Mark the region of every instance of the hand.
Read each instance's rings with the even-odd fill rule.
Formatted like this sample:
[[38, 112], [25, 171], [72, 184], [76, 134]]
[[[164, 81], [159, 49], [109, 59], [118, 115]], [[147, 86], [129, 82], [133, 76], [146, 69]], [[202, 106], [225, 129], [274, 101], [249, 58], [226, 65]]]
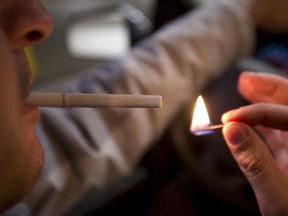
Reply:
[[288, 15], [287, 17], [288, 9], [288, 1], [286, 0], [255, 0], [252, 2], [251, 9], [251, 13], [255, 23], [258, 27], [275, 33], [279, 33], [288, 32]]
[[[288, 105], [288, 98], [286, 94], [288, 90], [288, 80], [282, 77], [270, 74], [264, 73], [246, 73], [241, 74], [238, 85], [238, 89], [242, 96], [252, 103], [262, 103], [260, 102], [268, 103], [272, 103], [284, 105]], [[257, 129], [262, 135], [265, 139], [270, 148], [279, 167], [288, 175], [288, 132], [285, 132], [277, 130], [272, 130], [268, 127], [264, 127], [258, 126]]]
[[[245, 73], [241, 75], [239, 82], [239, 90], [242, 95], [252, 102], [266, 102], [252, 105], [228, 112], [223, 115], [222, 119], [225, 124], [223, 134], [229, 148], [242, 171], [249, 181], [254, 190], [261, 212], [265, 215], [288, 215], [287, 199], [288, 189], [288, 179], [286, 175], [285, 165], [278, 167], [285, 159], [287, 164], [288, 157], [287, 150], [287, 133], [279, 131], [280, 130], [288, 130], [288, 106], [288, 98], [285, 93], [288, 89], [288, 83], [286, 79], [277, 76], [265, 74], [259, 74]], [[264, 134], [269, 143], [270, 149], [266, 144], [259, 136], [252, 127], [258, 126], [257, 125], [265, 126]], [[278, 130], [270, 130], [266, 128], [274, 128]], [[286, 157], [280, 152], [286, 152]]]
[[[283, 105], [288, 105], [288, 98], [286, 94], [288, 90], [288, 80], [282, 77], [270, 74], [264, 73], [263, 74], [259, 73], [246, 73], [241, 74], [238, 85], [238, 89], [242, 96], [252, 103], [260, 103], [262, 102], [267, 103], [271, 103]], [[285, 132], [277, 130], [273, 130], [269, 129], [269, 126], [265, 127], [257, 127], [258, 131], [264, 136], [266, 141], [270, 148], [279, 167], [288, 175], [288, 132]]]

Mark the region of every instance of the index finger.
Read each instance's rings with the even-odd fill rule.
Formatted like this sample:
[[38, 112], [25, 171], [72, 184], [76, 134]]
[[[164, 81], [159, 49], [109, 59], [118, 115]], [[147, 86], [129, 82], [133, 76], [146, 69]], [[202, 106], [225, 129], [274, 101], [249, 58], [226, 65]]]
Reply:
[[254, 104], [242, 107], [241, 108], [229, 111], [222, 115], [222, 122], [225, 123], [233, 121], [242, 122], [247, 124], [251, 126], [255, 126], [260, 125], [265, 127], [277, 129], [282, 130], [288, 130], [288, 107], [284, 105], [271, 104], [265, 103], [257, 103], [259, 104]]

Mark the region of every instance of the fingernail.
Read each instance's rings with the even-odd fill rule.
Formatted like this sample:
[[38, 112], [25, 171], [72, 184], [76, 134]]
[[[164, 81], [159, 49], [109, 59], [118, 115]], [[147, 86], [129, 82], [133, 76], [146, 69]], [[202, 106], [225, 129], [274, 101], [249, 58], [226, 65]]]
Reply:
[[248, 133], [247, 129], [243, 126], [239, 125], [230, 125], [225, 127], [224, 132], [226, 136], [227, 141], [232, 144], [234, 145], [238, 145], [242, 143], [247, 139]]

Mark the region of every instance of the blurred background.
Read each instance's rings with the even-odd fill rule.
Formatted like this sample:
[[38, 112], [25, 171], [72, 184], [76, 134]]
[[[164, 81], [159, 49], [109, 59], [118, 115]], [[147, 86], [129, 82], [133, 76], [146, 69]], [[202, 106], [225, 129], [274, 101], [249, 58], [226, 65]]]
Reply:
[[34, 88], [47, 90], [56, 89], [64, 82], [80, 74], [78, 73], [93, 65], [100, 64], [108, 60], [113, 60], [119, 58], [128, 53], [131, 47], [138, 41], [147, 36], [167, 22], [184, 13], [202, 2], [208, 2], [210, 1], [190, 0], [170, 0], [168, 1], [156, 0], [59, 0], [42, 0], [53, 19], [54, 23], [54, 31], [50, 38], [44, 43], [32, 47], [27, 50], [33, 69], [36, 81], [35, 82]]
[[[190, 110], [185, 109], [175, 120], [154, 148], [146, 155], [134, 174], [101, 193], [91, 191], [84, 200], [72, 209], [69, 215], [113, 215], [117, 214], [146, 216], [159, 215], [209, 215], [213, 214], [230, 215], [259, 215], [253, 192], [230, 155], [222, 138], [220, 130], [210, 135], [202, 137], [196, 137], [189, 132], [190, 116]], [[54, 30], [52, 36], [45, 42], [26, 49], [33, 71], [35, 80], [33, 90], [52, 91], [59, 91], [64, 84], [81, 75], [84, 71], [92, 66], [96, 67], [106, 62], [115, 60], [126, 55], [137, 42], [148, 36], [166, 23], [199, 6], [216, 0], [49, 0], [42, 0], [51, 15], [54, 22]], [[238, 94], [235, 88], [238, 75], [243, 70], [266, 71], [285, 75], [288, 71], [288, 50], [287, 35], [276, 35], [268, 33], [259, 29], [257, 34], [258, 40], [255, 52], [251, 58], [240, 61], [236, 64], [231, 66], [219, 81], [206, 89], [203, 93], [209, 107], [213, 107], [212, 122], [218, 123], [222, 113], [230, 109], [247, 103]]]

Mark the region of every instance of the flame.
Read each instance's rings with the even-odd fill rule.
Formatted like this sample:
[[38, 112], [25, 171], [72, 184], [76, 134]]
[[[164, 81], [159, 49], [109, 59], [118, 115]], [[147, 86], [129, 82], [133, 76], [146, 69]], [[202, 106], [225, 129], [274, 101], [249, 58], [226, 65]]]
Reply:
[[[196, 135], [202, 135], [202, 133], [200, 134], [199, 133], [197, 134], [197, 131], [211, 125], [210, 119], [208, 114], [202, 95], [198, 96], [195, 106], [193, 115], [190, 127], [190, 131]], [[204, 132], [207, 133], [207, 132], [208, 131]]]

